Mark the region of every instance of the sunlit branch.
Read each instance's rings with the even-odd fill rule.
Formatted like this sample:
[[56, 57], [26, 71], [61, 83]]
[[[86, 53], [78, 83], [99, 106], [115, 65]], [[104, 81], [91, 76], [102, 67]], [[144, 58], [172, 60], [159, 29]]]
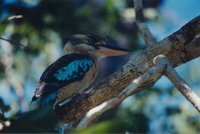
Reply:
[[[199, 113], [200, 111], [200, 98], [191, 88], [185, 80], [181, 78], [177, 72], [175, 70], [171, 64], [168, 64], [168, 66], [166, 70], [166, 75], [169, 79], [174, 85], [188, 100], [189, 101], [190, 101], [192, 105], [196, 108]], [[200, 43], [200, 40], [198, 40], [199, 43]], [[195, 41], [192, 43], [196, 42], [197, 40]]]

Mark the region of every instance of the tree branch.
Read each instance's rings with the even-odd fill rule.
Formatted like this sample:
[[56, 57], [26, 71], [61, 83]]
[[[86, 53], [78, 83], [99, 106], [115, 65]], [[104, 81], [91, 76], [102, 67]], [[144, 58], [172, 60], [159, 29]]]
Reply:
[[[200, 97], [193, 91], [192, 90], [188, 84], [187, 84], [185, 80], [181, 78], [170, 63], [168, 61], [168, 66], [166, 70], [166, 75], [169, 79], [175, 86], [192, 104], [197, 110], [199, 113], [200, 111]], [[193, 42], [196, 46], [198, 42], [198, 46], [200, 43], [200, 36], [199, 36], [190, 43], [193, 44]]]
[[162, 76], [164, 71], [167, 64], [163, 62], [160, 60], [160, 56], [156, 56], [154, 60], [155, 61], [155, 65], [152, 67], [146, 72], [142, 75], [135, 79], [133, 81], [128, 87], [121, 92], [116, 97], [112, 98], [107, 101], [104, 102], [96, 107], [92, 108], [86, 115], [83, 120], [79, 123], [78, 127], [80, 128], [84, 128], [86, 127], [98, 117], [103, 113], [108, 110], [117, 106], [118, 105], [125, 99], [129, 96], [137, 93], [142, 91], [143, 89], [144, 88], [139, 88], [141, 85], [150, 80], [156, 81]]
[[143, 11], [142, 0], [133, 0], [134, 4], [134, 6], [136, 14], [136, 23], [138, 27], [140, 32], [144, 39], [147, 45], [150, 46], [157, 44], [157, 43], [152, 34], [148, 28], [144, 21], [145, 21], [144, 14], [143, 16]]
[[18, 43], [12, 40], [1, 37], [0, 36], [0, 40], [3, 40], [15, 45], [18, 45], [25, 49], [27, 49], [27, 46], [24, 45], [20, 43]]
[[200, 97], [193, 91], [192, 90], [188, 84], [182, 79], [171, 65], [169, 65], [167, 69], [166, 75], [171, 81], [180, 92], [188, 99], [197, 110], [199, 113], [200, 111]]
[[[101, 82], [97, 85], [89, 90], [81, 94], [77, 94], [76, 96], [72, 97], [72, 101], [66, 104], [61, 107], [56, 107], [56, 112], [60, 119], [65, 122], [69, 122], [74, 120], [79, 119], [87, 113], [91, 109], [109, 99], [114, 97], [118, 94], [125, 88], [135, 79], [148, 70], [153, 66], [153, 59], [158, 55], [162, 54], [168, 57], [173, 67], [176, 67], [197, 57], [200, 56], [200, 46], [194, 43], [190, 43], [200, 32], [200, 15], [188, 23], [179, 30], [168, 37], [160, 41], [158, 45], [155, 45], [151, 47], [148, 47], [131, 56], [129, 62], [123, 66], [120, 70], [113, 74], [109, 77]], [[151, 86], [156, 81], [150, 80], [138, 88], [147, 88]]]

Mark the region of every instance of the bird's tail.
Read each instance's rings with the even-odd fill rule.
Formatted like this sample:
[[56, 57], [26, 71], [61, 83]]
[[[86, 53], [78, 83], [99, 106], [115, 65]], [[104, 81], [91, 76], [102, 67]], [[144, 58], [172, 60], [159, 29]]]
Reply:
[[59, 86], [56, 84], [47, 83], [43, 82], [40, 82], [37, 87], [34, 95], [32, 98], [32, 102], [38, 100], [39, 100], [40, 107], [41, 106], [43, 106], [52, 105], [55, 101], [57, 97], [57, 91], [59, 90]]

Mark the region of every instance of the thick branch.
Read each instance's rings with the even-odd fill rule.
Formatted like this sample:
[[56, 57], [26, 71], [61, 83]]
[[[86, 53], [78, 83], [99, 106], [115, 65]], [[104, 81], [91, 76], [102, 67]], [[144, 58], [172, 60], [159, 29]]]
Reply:
[[136, 23], [138, 27], [140, 32], [144, 39], [147, 45], [151, 46], [156, 44], [156, 42], [152, 34], [148, 28], [144, 21], [145, 21], [144, 17], [143, 12], [142, 0], [133, 0], [134, 4], [134, 6], [136, 14]]
[[[68, 122], [78, 119], [85, 115], [87, 111], [94, 107], [111, 98], [112, 98], [118, 94], [126, 87], [135, 79], [142, 74], [148, 70], [153, 66], [153, 59], [158, 55], [162, 54], [168, 57], [173, 67], [175, 67], [191, 60], [199, 56], [200, 54], [200, 46], [194, 43], [190, 43], [200, 32], [200, 15], [188, 23], [179, 30], [163, 40], [159, 42], [159, 44], [140, 51], [136, 54], [132, 55], [128, 63], [125, 65], [118, 71], [91, 89], [83, 93], [72, 98], [72, 101], [61, 107], [55, 108], [58, 115], [63, 121]], [[146, 88], [151, 86], [155, 81], [149, 81], [146, 83], [140, 88]]]
[[166, 64], [161, 63], [159, 59], [161, 57], [157, 56], [155, 59], [155, 66], [152, 67], [146, 72], [142, 75], [137, 78], [138, 79], [133, 80], [133, 82], [125, 89], [115, 97], [110, 99], [111, 100], [106, 101], [94, 108], [89, 111], [84, 118], [79, 124], [78, 127], [81, 128], [87, 127], [89, 124], [103, 113], [108, 110], [117, 106], [118, 105], [125, 99], [129, 96], [137, 93], [143, 90], [144, 89], [140, 88], [139, 87], [146, 82], [148, 82], [151, 78], [151, 80], [156, 81], [162, 76], [165, 69]]

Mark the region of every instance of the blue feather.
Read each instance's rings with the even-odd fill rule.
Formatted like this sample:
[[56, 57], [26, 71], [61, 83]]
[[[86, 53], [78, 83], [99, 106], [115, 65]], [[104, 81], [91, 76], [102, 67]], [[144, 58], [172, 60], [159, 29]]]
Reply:
[[40, 102], [42, 106], [46, 106], [47, 105], [53, 104], [53, 101], [54, 103], [57, 97], [57, 92], [53, 92], [49, 93], [49, 94], [42, 97]]
[[[79, 60], [75, 60], [66, 66], [61, 68], [61, 69], [58, 70], [53, 74], [55, 78], [61, 81], [65, 81], [66, 79], [66, 81], [70, 80], [74, 78], [79, 78], [77, 77], [81, 76], [85, 74], [83, 73], [86, 72], [92, 67], [93, 63], [94, 62], [90, 59], [77, 59]], [[81, 71], [85, 71], [83, 72]]]

